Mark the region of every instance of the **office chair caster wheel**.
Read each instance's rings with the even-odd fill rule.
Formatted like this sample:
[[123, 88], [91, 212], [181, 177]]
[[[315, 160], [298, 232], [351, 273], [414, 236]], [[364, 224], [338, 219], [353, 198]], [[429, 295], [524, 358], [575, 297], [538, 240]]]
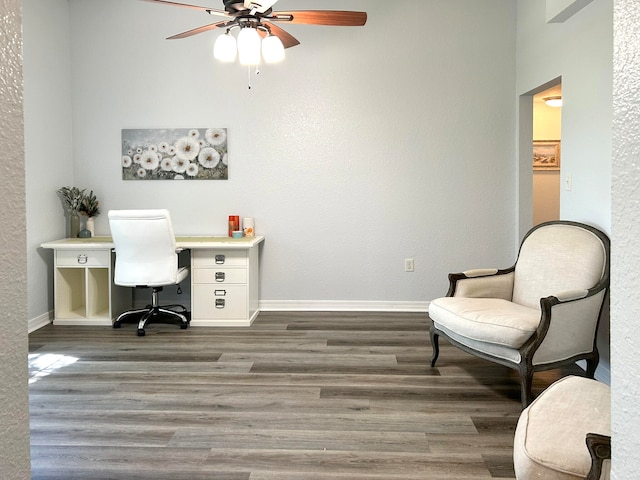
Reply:
[[137, 335], [141, 337], [141, 336], [145, 336], [145, 330], [140, 328], [140, 329], [137, 330]]
[[112, 328], [120, 328], [121, 326], [121, 322], [119, 321], [115, 321], [112, 326], [114, 327]]

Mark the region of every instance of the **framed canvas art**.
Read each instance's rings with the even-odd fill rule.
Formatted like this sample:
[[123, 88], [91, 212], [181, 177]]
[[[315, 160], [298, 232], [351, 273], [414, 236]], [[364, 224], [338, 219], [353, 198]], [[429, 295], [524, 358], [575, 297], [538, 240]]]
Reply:
[[121, 164], [123, 180], [228, 180], [228, 137], [226, 128], [189, 128], [185, 129], [122, 129], [122, 149]]

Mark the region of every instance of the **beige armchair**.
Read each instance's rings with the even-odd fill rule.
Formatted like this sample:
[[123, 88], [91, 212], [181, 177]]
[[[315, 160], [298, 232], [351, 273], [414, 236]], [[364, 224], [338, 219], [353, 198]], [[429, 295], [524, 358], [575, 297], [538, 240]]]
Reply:
[[541, 224], [531, 229], [524, 238], [515, 265], [505, 270], [491, 269], [473, 270], [449, 275], [450, 286], [447, 296], [433, 300], [429, 307], [429, 316], [432, 321], [430, 332], [433, 351], [431, 366], [435, 366], [439, 353], [439, 337], [443, 336], [452, 344], [471, 354], [516, 369], [520, 377], [522, 406], [526, 407], [531, 401], [532, 380], [535, 371], [551, 369], [583, 359], [587, 362], [587, 376], [593, 378], [599, 359], [596, 343], [597, 329], [609, 283], [609, 265], [610, 243], [607, 235], [595, 228], [581, 223], [565, 221], [554, 221]]

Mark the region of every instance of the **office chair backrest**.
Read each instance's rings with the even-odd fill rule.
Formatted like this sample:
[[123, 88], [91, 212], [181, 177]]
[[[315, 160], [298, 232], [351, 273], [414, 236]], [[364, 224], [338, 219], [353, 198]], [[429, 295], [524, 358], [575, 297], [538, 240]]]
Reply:
[[551, 222], [532, 230], [523, 241], [516, 265], [513, 295], [513, 302], [533, 308], [540, 308], [540, 299], [555, 294], [570, 291], [592, 289], [608, 275], [608, 242], [605, 237], [601, 238], [595, 232], [576, 224]]
[[176, 242], [169, 212], [164, 208], [154, 210], [110, 210], [108, 214], [111, 233], [115, 245], [116, 257], [114, 283], [123, 286], [157, 286], [168, 285], [176, 282], [178, 269], [178, 259], [176, 249]]

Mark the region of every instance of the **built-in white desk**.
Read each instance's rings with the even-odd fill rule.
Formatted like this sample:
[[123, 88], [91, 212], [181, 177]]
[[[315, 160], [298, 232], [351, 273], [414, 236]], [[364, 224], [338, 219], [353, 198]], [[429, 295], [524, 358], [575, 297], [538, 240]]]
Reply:
[[[177, 247], [190, 250], [191, 306], [191, 326], [250, 326], [259, 312], [259, 244], [265, 240], [263, 236], [236, 238], [221, 236], [176, 236]], [[132, 288], [115, 286], [112, 282], [115, 259], [112, 237], [95, 237], [90, 238], [69, 238], [43, 243], [40, 247], [54, 250], [54, 301], [55, 305], [54, 324], [67, 325], [110, 325], [119, 313], [132, 307]]]

